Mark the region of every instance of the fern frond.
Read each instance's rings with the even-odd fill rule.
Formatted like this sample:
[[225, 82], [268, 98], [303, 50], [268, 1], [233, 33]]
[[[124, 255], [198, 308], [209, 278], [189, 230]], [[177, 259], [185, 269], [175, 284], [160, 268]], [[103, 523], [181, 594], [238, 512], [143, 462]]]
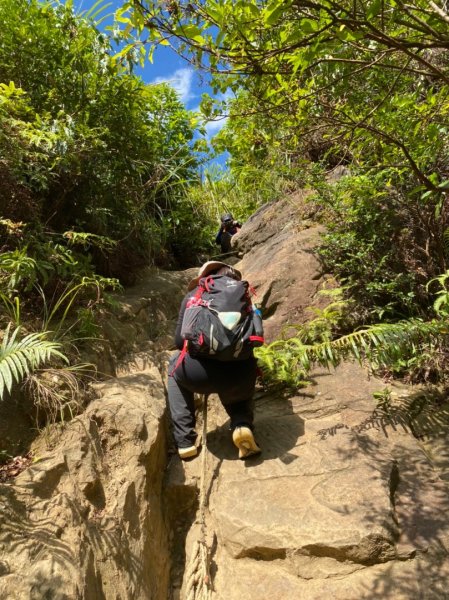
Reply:
[[[392, 324], [378, 324], [352, 333], [332, 341], [311, 345], [303, 345], [299, 350], [301, 364], [317, 363], [325, 367], [336, 366], [344, 359], [350, 356], [354, 357], [358, 362], [374, 359], [378, 365], [386, 365], [413, 344], [417, 344], [447, 335], [449, 331], [449, 324], [442, 320], [435, 320], [427, 322], [416, 319]], [[286, 340], [287, 345], [290, 340]]]
[[353, 357], [361, 364], [365, 362], [377, 367], [388, 366], [397, 360], [408, 355], [410, 348], [419, 347], [423, 344], [437, 341], [441, 343], [442, 339], [449, 335], [449, 321], [441, 319], [425, 322], [417, 319], [390, 324], [379, 324], [356, 331], [331, 341], [323, 341], [313, 344], [304, 344], [301, 340], [301, 335], [285, 340], [278, 340], [265, 347], [261, 353], [260, 349], [255, 353], [262, 364], [262, 368], [269, 373], [272, 378], [282, 381], [301, 381], [313, 366], [317, 364], [326, 368], [335, 367], [348, 357]]
[[9, 324], [4, 333], [1, 347], [0, 348], [0, 401], [3, 397], [5, 389], [10, 392], [14, 382], [19, 383], [29, 374], [43, 364], [57, 357], [67, 363], [68, 359], [60, 350], [61, 344], [54, 342], [45, 339], [46, 332], [37, 332], [28, 334], [21, 339], [17, 339], [21, 328], [18, 327], [10, 333], [11, 326]]

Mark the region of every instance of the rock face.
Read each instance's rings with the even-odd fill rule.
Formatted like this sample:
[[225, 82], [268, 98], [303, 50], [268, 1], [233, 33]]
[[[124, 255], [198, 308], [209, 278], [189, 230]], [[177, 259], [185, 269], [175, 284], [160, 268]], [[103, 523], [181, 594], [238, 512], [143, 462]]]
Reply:
[[168, 540], [162, 512], [161, 491], [166, 458], [165, 400], [160, 372], [155, 366], [149, 366], [138, 374], [126, 375], [98, 386], [99, 398], [90, 404], [84, 414], [70, 422], [58, 446], [37, 456], [34, 464], [16, 478], [14, 486], [2, 486], [2, 510], [0, 514], [0, 540], [1, 558], [0, 597], [5, 600], [17, 600], [50, 598], [55, 600], [90, 599], [123, 599], [127, 598], [165, 600], [168, 586]]
[[[186, 282], [196, 273], [193, 269], [179, 274], [150, 271], [140, 284], [128, 290], [105, 326], [111, 342], [99, 360], [110, 377], [96, 387], [97, 398], [67, 426], [55, 447], [46, 450], [43, 440], [35, 446], [36, 461], [12, 483], [0, 486], [0, 600], [186, 600], [192, 597], [192, 553], [203, 531], [199, 511], [200, 487], [206, 496], [204, 541], [208, 548], [212, 599], [317, 600], [330, 596], [335, 600], [447, 600], [449, 530], [448, 457], [449, 404], [444, 395], [432, 395], [425, 390], [389, 385], [372, 377], [350, 362], [331, 372], [313, 372], [310, 386], [291, 396], [258, 390], [256, 400], [256, 436], [263, 450], [262, 456], [239, 462], [230, 435], [227, 417], [216, 397], [210, 397], [205, 450], [193, 461], [181, 462], [174, 450], [166, 414], [164, 385], [171, 335]], [[243, 258], [237, 265], [256, 288], [265, 310], [268, 338], [273, 339], [285, 328], [310, 318], [307, 307], [325, 305], [319, 289], [330, 284], [314, 253], [321, 231], [300, 217], [305, 195], [298, 194], [277, 205], [266, 205], [246, 223], [234, 241]]]
[[90, 403], [86, 411], [67, 425], [55, 446], [48, 450], [44, 438], [34, 442], [34, 463], [14, 480], [14, 484], [0, 485], [0, 600], [75, 600], [166, 600], [170, 584], [170, 549], [163, 494], [163, 483], [168, 451], [165, 388], [166, 349], [172, 337], [172, 327], [189, 273], [167, 273], [151, 270], [145, 280], [117, 299], [117, 308], [104, 326], [109, 339], [103, 355], [93, 354], [100, 371], [111, 376], [95, 386], [97, 399]]
[[[392, 599], [447, 598], [449, 519], [441, 517], [449, 507], [446, 483], [439, 478], [421, 445], [412, 435], [406, 410], [402, 416], [375, 411], [372, 393], [383, 388], [382, 382], [370, 379], [355, 365], [345, 364], [332, 374], [316, 373], [314, 385], [301, 394], [287, 399], [261, 394], [256, 404], [257, 439], [264, 451], [261, 457], [244, 463], [237, 460], [223, 418], [211, 423], [208, 438], [209, 468], [215, 475], [210, 502], [209, 524], [215, 530], [217, 552], [212, 558], [212, 569], [217, 571], [214, 583], [217, 598], [231, 600], [247, 595], [264, 599], [299, 598], [387, 598]], [[401, 406], [410, 391], [398, 388], [391, 406]], [[424, 580], [419, 573], [428, 573]]]
[[241, 231], [233, 237], [233, 247], [244, 256], [236, 265], [257, 291], [256, 300], [263, 308], [265, 330], [267, 341], [272, 341], [282, 335], [293, 335], [289, 325], [296, 325], [304, 322], [313, 316], [311, 308], [322, 308], [329, 302], [318, 292], [332, 285], [332, 280], [324, 275], [322, 267], [313, 250], [320, 242], [321, 227], [313, 226], [300, 216], [304, 211], [307, 193], [303, 192], [291, 196], [282, 201], [265, 205], [246, 222]]
[[[256, 437], [263, 450], [262, 456], [241, 462], [230, 438], [227, 418], [216, 397], [209, 398], [206, 486], [210, 491], [206, 520], [210, 552], [210, 571], [213, 583], [213, 599], [230, 600], [252, 597], [261, 600], [317, 600], [331, 596], [335, 600], [387, 599], [392, 600], [449, 599], [446, 581], [449, 575], [448, 460], [444, 445], [447, 441], [449, 403], [422, 390], [400, 386], [387, 386], [354, 364], [347, 363], [332, 372], [313, 372], [311, 385], [295, 396], [285, 397], [260, 391], [256, 400]], [[325, 301], [318, 293], [328, 281], [313, 250], [319, 240], [321, 230], [296, 218], [303, 208], [304, 196], [299, 194], [276, 205], [266, 205], [248, 221], [232, 242], [244, 258], [236, 265], [255, 286], [266, 317], [265, 326], [270, 340], [289, 325], [303, 322], [310, 317], [305, 308], [323, 306]], [[175, 457], [170, 466], [166, 493], [184, 483], [185, 489], [200, 483], [202, 457], [181, 466]], [[192, 541], [199, 534], [194, 525], [186, 537], [184, 565], [190, 565]], [[189, 586], [185, 576], [181, 589], [177, 588], [173, 598], [187, 598]], [[388, 396], [390, 401], [376, 403], [373, 393]]]

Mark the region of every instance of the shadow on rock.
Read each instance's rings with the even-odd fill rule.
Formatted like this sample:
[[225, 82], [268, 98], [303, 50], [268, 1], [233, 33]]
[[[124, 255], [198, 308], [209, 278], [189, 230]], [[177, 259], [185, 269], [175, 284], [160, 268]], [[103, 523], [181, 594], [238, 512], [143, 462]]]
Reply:
[[[255, 418], [255, 438], [262, 451], [260, 455], [251, 457], [245, 461], [247, 466], [255, 466], [266, 460], [279, 459], [288, 465], [299, 457], [290, 451], [296, 447], [299, 439], [304, 433], [304, 420], [293, 412], [290, 401], [278, 396], [268, 397], [256, 405]], [[208, 433], [207, 440], [208, 450], [220, 460], [238, 460], [238, 452], [232, 441], [232, 435], [229, 420], [225, 424]]]

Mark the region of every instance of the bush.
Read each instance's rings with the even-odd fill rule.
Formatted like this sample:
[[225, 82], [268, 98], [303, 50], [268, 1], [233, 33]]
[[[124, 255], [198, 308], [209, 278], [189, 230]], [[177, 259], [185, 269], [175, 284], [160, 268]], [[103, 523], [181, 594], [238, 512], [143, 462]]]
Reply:
[[438, 274], [438, 264], [424, 250], [428, 241], [423, 234], [423, 221], [432, 213], [433, 207], [425, 205], [418, 197], [394, 187], [389, 180], [390, 173], [382, 172], [376, 176], [360, 175], [345, 177], [334, 187], [325, 188], [314, 201], [321, 206], [324, 220], [328, 228], [320, 252], [326, 268], [335, 274], [346, 290], [346, 294], [357, 302], [356, 320], [359, 324], [373, 322], [383, 319], [390, 320], [428, 314], [430, 302], [426, 282]]
[[[35, 0], [0, 0], [0, 18], [2, 22], [2, 36], [0, 40], [0, 107], [0, 154], [6, 158], [1, 167], [11, 194], [0, 191], [1, 215], [12, 220], [25, 219], [37, 226], [44, 222], [48, 231], [59, 234], [69, 231], [84, 232], [112, 239], [116, 244], [100, 251], [97, 246], [91, 253], [93, 263], [103, 274], [127, 278], [137, 268], [165, 255], [169, 223], [165, 221], [173, 207], [183, 205], [188, 185], [197, 179], [197, 164], [192, 146], [194, 128], [192, 120], [175, 93], [168, 85], [148, 86], [112, 58], [110, 41], [89, 22], [74, 15], [71, 5], [56, 5]], [[25, 209], [18, 206], [18, 197], [25, 199]]]

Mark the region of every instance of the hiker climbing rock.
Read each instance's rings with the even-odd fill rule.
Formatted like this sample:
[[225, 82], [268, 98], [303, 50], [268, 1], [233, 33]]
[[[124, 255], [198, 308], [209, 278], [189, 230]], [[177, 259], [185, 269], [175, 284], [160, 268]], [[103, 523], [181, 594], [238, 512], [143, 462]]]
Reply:
[[231, 213], [226, 213], [221, 216], [221, 226], [215, 240], [217, 245], [220, 245], [222, 253], [229, 253], [231, 250], [231, 242], [232, 236], [236, 234], [240, 230], [241, 226], [239, 222], [234, 219]]
[[222, 262], [209, 260], [199, 269], [198, 276], [189, 283], [187, 293], [181, 304], [175, 335], [175, 344], [179, 350], [170, 360], [168, 386], [168, 399], [173, 425], [174, 436], [180, 457], [184, 459], [197, 455], [198, 450], [196, 445], [194, 393], [207, 394], [217, 393], [231, 421], [232, 438], [239, 451], [239, 458], [244, 459], [261, 451], [253, 437], [253, 400], [257, 371], [256, 360], [253, 355], [253, 348], [263, 343], [263, 331], [260, 313], [251, 303], [249, 283], [243, 280], [240, 271]]

